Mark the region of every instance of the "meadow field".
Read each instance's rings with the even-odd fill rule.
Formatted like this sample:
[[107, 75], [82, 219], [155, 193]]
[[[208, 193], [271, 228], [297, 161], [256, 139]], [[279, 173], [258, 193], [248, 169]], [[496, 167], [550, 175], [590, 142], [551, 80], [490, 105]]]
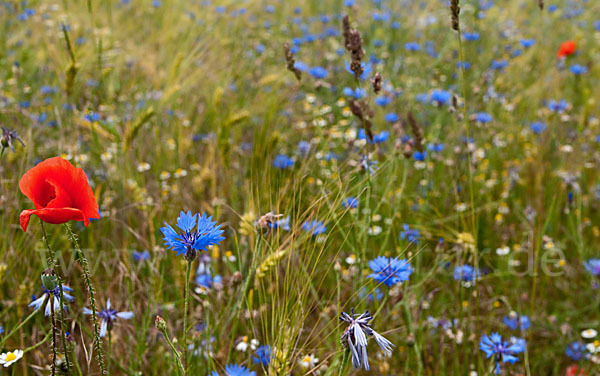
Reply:
[[527, 375], [600, 376], [600, 1], [591, 0], [2, 0], [0, 6], [0, 315], [0, 375], [196, 375], [205, 376], [308, 375]]

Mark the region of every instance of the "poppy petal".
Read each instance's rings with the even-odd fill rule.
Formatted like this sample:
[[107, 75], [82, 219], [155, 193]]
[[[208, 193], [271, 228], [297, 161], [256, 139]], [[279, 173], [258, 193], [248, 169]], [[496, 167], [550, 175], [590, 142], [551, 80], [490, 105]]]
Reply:
[[39, 163], [24, 174], [19, 183], [19, 186], [23, 194], [33, 201], [36, 209], [51, 208], [71, 208], [78, 209], [86, 219], [92, 218], [99, 219], [99, 208], [84, 171], [80, 168], [76, 168], [68, 161], [60, 157], [54, 157]]
[[37, 215], [42, 221], [53, 224], [60, 224], [65, 223], [71, 220], [83, 221], [85, 226], [87, 227], [89, 223], [89, 219], [85, 216], [81, 210], [73, 208], [43, 208], [45, 209], [27, 210], [23, 210], [20, 215], [20, 223], [23, 231], [26, 231], [31, 215]]

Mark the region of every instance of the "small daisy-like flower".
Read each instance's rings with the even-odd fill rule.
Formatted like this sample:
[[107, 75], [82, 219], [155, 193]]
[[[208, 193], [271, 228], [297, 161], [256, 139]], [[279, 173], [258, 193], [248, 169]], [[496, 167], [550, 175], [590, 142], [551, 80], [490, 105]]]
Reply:
[[149, 170], [151, 166], [150, 165], [150, 164], [146, 162], [142, 162], [138, 164], [137, 169], [138, 172], [145, 172]]
[[225, 238], [221, 235], [224, 231], [212, 221], [212, 217], [207, 217], [205, 212], [202, 216], [196, 214], [192, 215], [190, 211], [187, 212], [181, 211], [177, 221], [177, 227], [182, 231], [179, 233], [165, 222], [165, 227], [161, 228], [164, 238], [166, 247], [177, 252], [177, 256], [184, 253], [189, 260], [193, 260], [196, 255], [196, 251], [207, 251], [210, 246], [218, 244]]
[[[60, 309], [60, 290], [58, 286], [54, 290], [50, 291], [43, 287], [44, 293], [37, 299], [33, 295], [33, 301], [27, 306], [35, 308], [33, 310], [39, 310], [46, 300], [48, 295], [48, 301], [45, 308], [45, 316], [51, 316], [51, 311], [50, 300], [52, 300], [54, 305], [54, 310], [57, 311]], [[65, 285], [63, 285], [63, 297], [65, 301], [72, 302], [75, 298], [67, 293], [73, 291], [72, 289]], [[66, 312], [67, 306], [63, 300], [63, 308]]]
[[390, 287], [404, 281], [408, 281], [409, 277], [413, 270], [407, 260], [395, 258], [389, 258], [382, 256], [380, 256], [368, 262], [373, 272], [367, 277], [374, 279], [379, 283], [383, 283]]
[[373, 318], [368, 311], [359, 315], [355, 315], [353, 309], [351, 316], [343, 311], [339, 319], [349, 324], [348, 328], [344, 332], [341, 337], [341, 342], [349, 348], [352, 358], [353, 367], [357, 369], [362, 367], [366, 370], [369, 370], [369, 364], [367, 354], [367, 336], [372, 336], [380, 348], [384, 356], [391, 357], [393, 344], [388, 340], [372, 329], [369, 322]]
[[496, 254], [500, 256], [502, 256], [506, 255], [510, 252], [510, 248], [508, 246], [504, 246], [496, 249]]
[[[106, 337], [107, 331], [111, 329], [114, 322], [118, 318], [128, 320], [134, 317], [133, 312], [119, 312], [111, 308], [111, 303], [109, 298], [107, 301], [106, 309], [101, 310], [98, 315], [102, 320], [99, 333], [100, 337]], [[90, 309], [83, 307], [83, 314], [88, 315], [92, 314], [92, 311]]]
[[248, 341], [248, 337], [246, 336], [244, 336], [240, 342], [235, 347], [237, 351], [244, 352], [248, 349], [249, 346]]
[[175, 171], [174, 176], [175, 178], [179, 178], [187, 176], [187, 171], [184, 169], [179, 168]]
[[581, 336], [586, 339], [591, 339], [596, 337], [598, 333], [597, 332], [595, 329], [587, 329], [581, 332]]
[[24, 353], [23, 350], [16, 349], [15, 351], [0, 354], [0, 364], [4, 366], [5, 368], [8, 367], [17, 361], [22, 358]]
[[310, 354], [303, 357], [303, 358], [298, 361], [298, 363], [302, 368], [306, 369], [310, 369], [314, 368], [319, 361], [320, 360], [313, 355], [315, 354]]

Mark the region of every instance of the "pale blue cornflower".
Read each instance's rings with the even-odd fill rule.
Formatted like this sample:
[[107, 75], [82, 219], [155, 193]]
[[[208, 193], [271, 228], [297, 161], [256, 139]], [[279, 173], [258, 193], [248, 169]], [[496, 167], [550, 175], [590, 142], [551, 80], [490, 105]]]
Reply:
[[384, 356], [391, 357], [393, 344], [384, 337], [372, 329], [369, 322], [373, 318], [368, 311], [359, 315], [355, 315], [352, 309], [352, 315], [342, 312], [339, 319], [349, 324], [348, 328], [344, 332], [341, 337], [342, 344], [347, 346], [351, 354], [353, 367], [357, 369], [362, 367], [366, 370], [370, 369], [367, 354], [367, 336], [372, 336], [380, 348]]
[[[109, 329], [110, 331], [115, 320], [119, 318], [126, 320], [128, 320], [134, 317], [134, 313], [130, 311], [124, 312], [119, 312], [116, 310], [111, 308], [111, 303], [109, 298], [107, 301], [106, 308], [98, 312], [98, 317], [102, 318], [99, 335], [101, 337], [105, 337]], [[82, 314], [87, 315], [93, 314], [91, 310], [85, 307], [84, 306]]]
[[[33, 295], [33, 301], [27, 306], [35, 308], [33, 310], [39, 310], [48, 296], [48, 301], [45, 308], [45, 316], [51, 316], [51, 311], [50, 300], [53, 300], [54, 310], [57, 311], [60, 309], [60, 290], [58, 286], [52, 291], [47, 290], [46, 288], [42, 286], [43, 290], [43, 294], [37, 299]], [[67, 312], [67, 306], [64, 301], [72, 302], [75, 298], [67, 293], [73, 291], [72, 289], [65, 285], [63, 285], [63, 309]]]
[[165, 227], [161, 228], [164, 238], [166, 247], [177, 252], [177, 255], [184, 254], [188, 260], [193, 260], [196, 255], [196, 251], [207, 251], [210, 246], [217, 244], [225, 238], [221, 235], [224, 231], [220, 229], [221, 225], [217, 225], [212, 221], [212, 217], [207, 217], [205, 212], [202, 216], [196, 214], [192, 215], [190, 211], [187, 212], [181, 211], [177, 221], [177, 227], [182, 231], [179, 233], [165, 222]]

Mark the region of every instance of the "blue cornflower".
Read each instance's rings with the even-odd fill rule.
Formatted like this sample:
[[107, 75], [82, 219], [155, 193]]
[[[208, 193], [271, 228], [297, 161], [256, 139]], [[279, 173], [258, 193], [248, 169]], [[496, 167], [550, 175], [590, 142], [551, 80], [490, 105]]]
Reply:
[[217, 225], [212, 221], [212, 217], [207, 217], [205, 212], [202, 216], [196, 214], [192, 215], [190, 211], [187, 212], [181, 211], [177, 221], [177, 226], [182, 232], [178, 233], [170, 225], [165, 222], [165, 227], [161, 228], [164, 238], [166, 247], [178, 253], [176, 255], [185, 254], [188, 260], [193, 260], [196, 255], [196, 251], [207, 251], [210, 246], [217, 244], [225, 238], [221, 235], [224, 231], [220, 229], [221, 225]]
[[453, 275], [454, 280], [459, 281], [471, 282], [476, 280], [480, 275], [480, 271], [471, 266], [466, 264], [459, 266], [455, 266], [454, 270]]
[[467, 62], [458, 62], [457, 64], [457, 68], [460, 69], [462, 68], [466, 70], [470, 69], [471, 65], [471, 63]]
[[[107, 333], [107, 330], [111, 330], [112, 326], [114, 322], [118, 318], [128, 320], [134, 317], [134, 313], [130, 311], [124, 312], [119, 312], [111, 308], [111, 303], [109, 298], [107, 301], [106, 308], [98, 312], [98, 317], [102, 318], [99, 335], [101, 337], [105, 337]], [[83, 314], [88, 315], [92, 314], [92, 311], [90, 309], [83, 307]]]
[[286, 169], [291, 168], [294, 164], [294, 160], [291, 158], [283, 154], [279, 154], [274, 158], [273, 162], [273, 166], [280, 169]]
[[493, 60], [490, 67], [493, 70], [503, 71], [508, 65], [508, 62], [505, 60]]
[[282, 229], [286, 231], [290, 231], [290, 220], [289, 216], [288, 216], [281, 219], [274, 221], [267, 221], [269, 229], [275, 230]]
[[573, 74], [577, 75], [581, 75], [587, 73], [588, 69], [586, 66], [584, 66], [577, 64], [575, 64], [570, 66], [570, 70]]
[[391, 98], [387, 96], [383, 96], [383, 95], [375, 98], [375, 103], [380, 106], [384, 107], [390, 103], [391, 102]]
[[304, 141], [300, 141], [298, 145], [298, 154], [304, 156], [305, 156], [309, 153], [311, 146], [310, 142]]
[[432, 91], [429, 100], [433, 103], [439, 105], [445, 104], [449, 104], [452, 96], [450, 92], [443, 90], [442, 90], [437, 89]]
[[600, 274], [600, 259], [590, 259], [584, 263], [585, 269], [590, 273], [595, 276], [599, 276]]
[[441, 152], [443, 151], [445, 146], [444, 145], [443, 143], [431, 143], [427, 145], [427, 150], [434, 152]]
[[354, 197], [349, 197], [342, 201], [342, 207], [344, 208], [348, 208], [353, 209], [358, 207], [358, 199]]
[[308, 73], [311, 75], [315, 78], [318, 79], [323, 79], [327, 77], [328, 73], [327, 69], [324, 68], [319, 66], [309, 68]]
[[[42, 286], [43, 292], [40, 298], [32, 297], [32, 302], [27, 306], [33, 307], [36, 311], [40, 309], [46, 299], [46, 296], [48, 296], [48, 301], [45, 308], [45, 316], [51, 316], [51, 311], [50, 300], [53, 300], [54, 310], [57, 311], [60, 309], [60, 290], [58, 286], [52, 291], [49, 290]], [[64, 301], [72, 302], [76, 298], [66, 293], [73, 291], [71, 288], [65, 285], [62, 285], [63, 291], [63, 308], [66, 312], [67, 306]]]
[[535, 39], [521, 39], [520, 42], [521, 46], [525, 48], [528, 48], [534, 45], [535, 43]]
[[376, 280], [377, 282], [382, 283], [390, 287], [404, 281], [408, 281], [409, 277], [413, 270], [406, 259], [390, 258], [381, 256], [369, 261], [369, 266], [374, 273], [371, 273], [368, 277]]
[[543, 122], [533, 122], [530, 124], [530, 128], [534, 133], [538, 134], [541, 134], [546, 128], [546, 124]]
[[582, 357], [586, 356], [586, 349], [584, 344], [580, 342], [573, 342], [568, 345], [567, 346], [565, 352], [567, 356], [568, 356], [575, 361], [579, 361]]
[[360, 99], [366, 97], [367, 93], [365, 89], [359, 88], [353, 89], [349, 87], [345, 87], [343, 90], [344, 95], [348, 96], [346, 97], [351, 97], [355, 99]]
[[255, 356], [252, 357], [254, 363], [256, 364], [261, 363], [264, 367], [268, 366], [271, 360], [272, 356], [272, 347], [267, 345], [262, 345], [256, 349]]
[[525, 351], [524, 345], [519, 342], [512, 344], [506, 341], [502, 341], [502, 337], [497, 333], [493, 333], [488, 337], [487, 335], [483, 335], [480, 341], [480, 350], [485, 352], [487, 359], [495, 355], [496, 366], [495, 371], [496, 375], [500, 373], [500, 360], [503, 363], [509, 363], [513, 364], [520, 359], [514, 355]]
[[[364, 64], [366, 63], [362, 62], [361, 65], [363, 72], [360, 76], [360, 80], [366, 80], [369, 76], [372, 71], [372, 64], [370, 63]], [[349, 73], [353, 74], [354, 76], [354, 72], [351, 69], [350, 63], [346, 61], [345, 64], [345, 70]]]
[[554, 100], [549, 100], [547, 103], [547, 108], [554, 112], [561, 113], [567, 109], [568, 105], [568, 103], [563, 99], [562, 99], [558, 101]]
[[[230, 364], [225, 367], [225, 372], [226, 376], [256, 376], [256, 372], [250, 370], [243, 366], [234, 364]], [[218, 376], [217, 372], [213, 372], [213, 376], [214, 375]]]
[[427, 152], [424, 151], [424, 152], [417, 151], [413, 154], [413, 158], [418, 161], [423, 162], [424, 162], [427, 156]]
[[389, 136], [389, 132], [387, 131], [383, 131], [378, 134], [374, 134], [372, 140], [368, 139], [367, 138], [366, 135], [365, 131], [362, 127], [358, 133], [358, 140], [362, 140], [366, 139], [371, 144], [375, 144], [382, 143], [388, 140]]
[[482, 123], [488, 123], [492, 121], [493, 119], [491, 115], [485, 112], [480, 112], [475, 114], [475, 118], [477, 122]]
[[480, 34], [476, 32], [471, 33], [467, 32], [466, 31], [463, 35], [464, 39], [467, 41], [476, 41], [480, 39]]
[[518, 328], [523, 331], [529, 329], [530, 325], [530, 321], [528, 316], [522, 315], [518, 315], [515, 311], [511, 311], [508, 316], [503, 317], [503, 323], [507, 326], [512, 330], [516, 330]]
[[367, 297], [367, 302], [373, 302], [376, 298], [378, 302], [379, 301], [384, 297], [384, 293], [378, 288], [374, 288], [376, 289], [371, 293], [370, 294], [366, 287], [364, 287], [360, 290], [359, 294], [361, 298]]
[[408, 51], [414, 52], [419, 51], [421, 47], [418, 43], [414, 42], [409, 42], [405, 44], [405, 49]]
[[394, 123], [398, 121], [399, 118], [397, 114], [395, 113], [389, 113], [385, 115], [385, 121], [390, 123]]
[[134, 261], [139, 262], [146, 260], [150, 258], [150, 253], [147, 251], [149, 250], [144, 250], [143, 252], [135, 251], [132, 253]]
[[302, 228], [305, 232], [309, 232], [314, 236], [320, 235], [325, 233], [327, 228], [322, 221], [312, 220], [303, 223]]
[[418, 229], [411, 229], [408, 224], [403, 224], [403, 229], [400, 234], [400, 238], [403, 240], [406, 240], [413, 244], [414, 242], [416, 245], [421, 237], [421, 235]]

